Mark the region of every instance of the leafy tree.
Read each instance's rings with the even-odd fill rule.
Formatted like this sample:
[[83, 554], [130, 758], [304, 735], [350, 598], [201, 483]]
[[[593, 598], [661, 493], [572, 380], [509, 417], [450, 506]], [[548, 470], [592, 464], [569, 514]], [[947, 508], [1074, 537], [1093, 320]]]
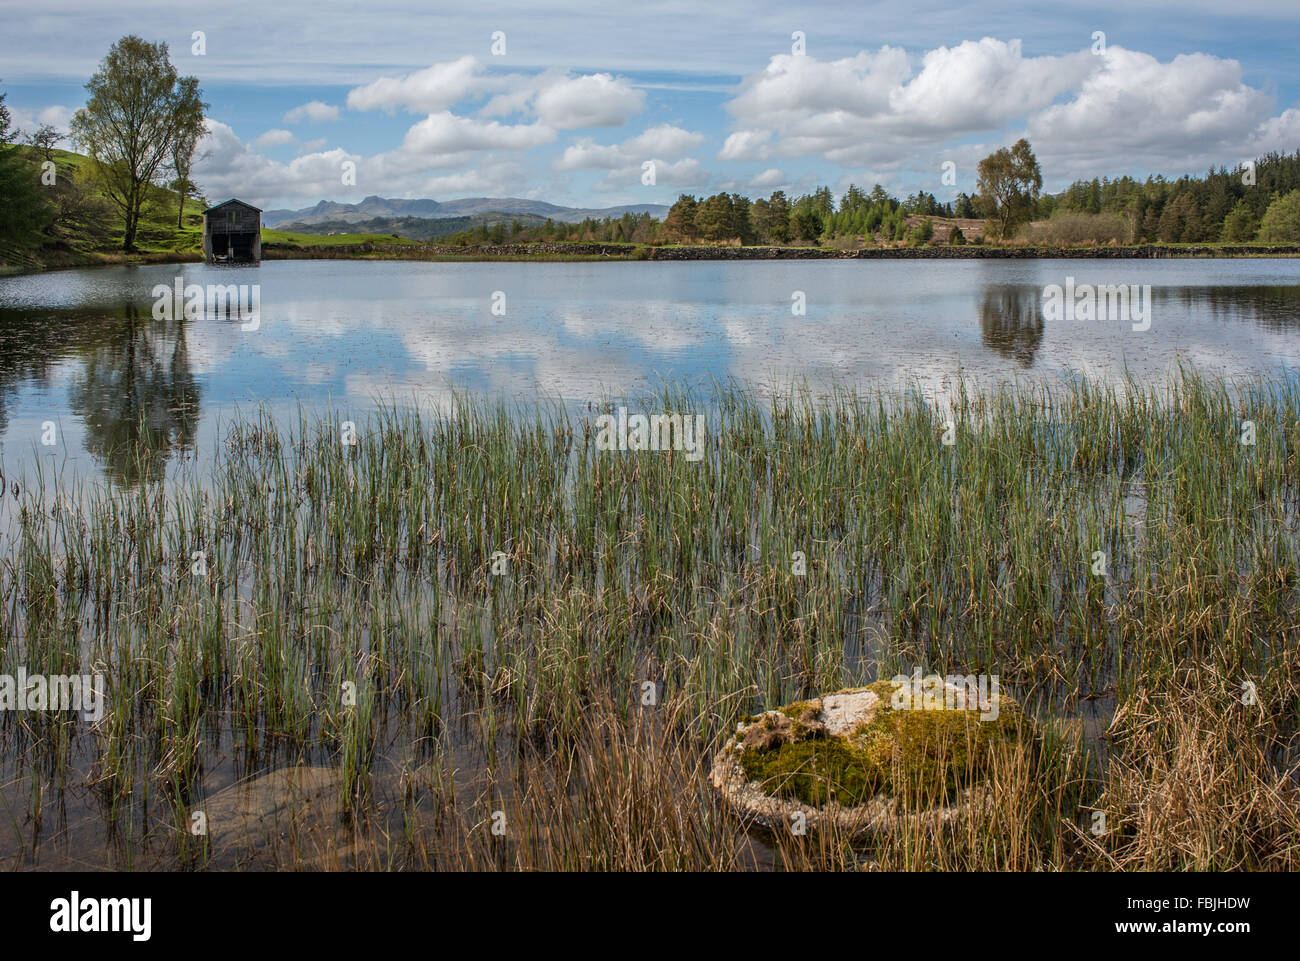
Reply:
[[1259, 218], [1256, 217], [1249, 204], [1243, 200], [1238, 202], [1224, 220], [1220, 238], [1224, 242], [1248, 242], [1254, 239], [1260, 227]]
[[[790, 204], [784, 192], [778, 190], [771, 194], [768, 200], [755, 202], [751, 218], [755, 229], [763, 239], [780, 244], [788, 243], [791, 237], [790, 214]], [[759, 203], [764, 204], [760, 209]]]
[[916, 225], [907, 236], [907, 241], [914, 247], [918, 247], [924, 243], [930, 243], [930, 239], [935, 235], [935, 226], [928, 216]]
[[697, 237], [699, 232], [696, 223], [696, 217], [699, 205], [697, 199], [692, 195], [681, 195], [669, 210], [664, 222], [665, 233], [671, 238], [683, 242], [691, 242]]
[[1291, 191], [1273, 202], [1264, 215], [1261, 224], [1259, 236], [1260, 240], [1272, 243], [1300, 243], [1300, 189]]
[[731, 198], [725, 192], [710, 197], [700, 203], [695, 216], [695, 223], [701, 238], [710, 241], [719, 241], [733, 237], [733, 219]]
[[34, 149], [47, 161], [53, 161], [53, 150], [64, 137], [57, 129], [51, 125], [42, 123], [36, 132], [28, 134], [24, 137], [25, 143]]
[[179, 195], [177, 227], [182, 227], [185, 201], [196, 188], [190, 177], [198, 143], [206, 131], [203, 114], [209, 104], [202, 102], [197, 79], [193, 77], [185, 77], [180, 80], [178, 129], [170, 148], [170, 166], [175, 175], [172, 187]]
[[823, 221], [817, 209], [811, 205], [797, 205], [791, 215], [791, 233], [794, 240], [806, 242], [817, 242], [823, 231]]
[[77, 111], [72, 122], [72, 138], [95, 159], [95, 174], [123, 218], [123, 251], [133, 252], [141, 213], [148, 189], [173, 157], [177, 139], [192, 131], [204, 107], [196, 79], [180, 78], [170, 62], [166, 43], [150, 43], [132, 34], [116, 42], [86, 85], [90, 96], [85, 107]]
[[1034, 203], [1042, 187], [1041, 170], [1028, 141], [1023, 138], [1009, 149], [1003, 148], [983, 159], [978, 166], [978, 185], [981, 203], [986, 217], [992, 222], [998, 236], [1004, 238], [1013, 235], [1016, 227], [1030, 219], [1034, 211]]
[[11, 116], [4, 102], [6, 94], [0, 94], [0, 243], [21, 247], [31, 247], [39, 244], [42, 232], [51, 220], [51, 209], [42, 193], [39, 177], [40, 172], [31, 155], [12, 144], [17, 132], [11, 128]]

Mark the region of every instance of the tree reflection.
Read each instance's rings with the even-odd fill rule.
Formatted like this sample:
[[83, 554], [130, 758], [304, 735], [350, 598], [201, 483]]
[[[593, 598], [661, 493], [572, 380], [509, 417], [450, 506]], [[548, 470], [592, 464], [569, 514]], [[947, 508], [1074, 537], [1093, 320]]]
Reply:
[[1040, 301], [1041, 293], [1039, 289], [1005, 285], [988, 285], [983, 288], [980, 309], [981, 337], [983, 345], [1003, 356], [1016, 360], [1024, 367], [1031, 367], [1043, 340], [1044, 325]]
[[80, 350], [83, 369], [69, 389], [69, 408], [83, 419], [87, 429], [86, 448], [103, 461], [107, 472], [124, 484], [159, 479], [172, 452], [192, 448], [200, 412], [199, 389], [191, 371], [186, 345], [184, 319], [159, 322], [142, 313], [136, 305], [125, 305], [120, 320], [110, 325], [111, 329]]

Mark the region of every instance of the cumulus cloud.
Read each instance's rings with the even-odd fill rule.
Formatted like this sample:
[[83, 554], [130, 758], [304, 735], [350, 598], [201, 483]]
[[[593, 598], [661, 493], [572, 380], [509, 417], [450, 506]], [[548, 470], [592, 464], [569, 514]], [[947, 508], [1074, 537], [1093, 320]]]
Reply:
[[818, 156], [847, 167], [865, 161], [875, 163], [928, 144], [1001, 127], [1030, 111], [1049, 106], [1056, 97], [1076, 87], [1097, 66], [1088, 51], [1062, 56], [1025, 57], [1019, 40], [982, 39], [930, 50], [921, 59], [917, 73], [905, 51], [891, 46], [826, 63], [810, 56], [775, 55], [764, 70], [745, 79], [737, 95], [725, 105], [735, 119], [736, 130], [725, 140], [719, 159], [760, 161], [775, 157]]
[[306, 121], [319, 122], [337, 120], [340, 111], [338, 107], [326, 104], [318, 100], [314, 100], [287, 111], [282, 118], [285, 123], [294, 124]]
[[775, 168], [769, 168], [750, 179], [749, 186], [756, 189], [776, 188], [788, 183], [787, 175], [782, 170]]
[[444, 163], [468, 152], [500, 149], [511, 150], [525, 150], [552, 141], [557, 134], [550, 127], [538, 124], [507, 125], [494, 121], [484, 122], [443, 111], [430, 115], [410, 128], [406, 133], [401, 149], [408, 154], [419, 155], [438, 163]]
[[304, 154], [286, 164], [271, 160], [242, 143], [230, 126], [208, 118], [193, 177], [210, 200], [234, 196], [253, 203], [264, 203], [268, 200], [287, 198], [306, 202], [336, 195], [341, 192], [343, 163], [347, 161], [358, 162], [363, 159], [338, 148], [328, 151]]
[[439, 113], [462, 102], [490, 97], [479, 113], [486, 117], [529, 114], [541, 125], [560, 130], [620, 126], [645, 109], [646, 94], [625, 80], [607, 73], [576, 75], [556, 68], [532, 75], [491, 73], [471, 54], [457, 60], [433, 65], [402, 77], [384, 77], [348, 92], [348, 107], [361, 110], [402, 108], [415, 113]]
[[623, 126], [630, 117], [640, 113], [645, 107], [645, 92], [630, 87], [627, 82], [604, 73], [561, 79], [545, 86], [537, 92], [532, 105], [540, 122], [559, 129]]
[[252, 141], [252, 146], [260, 149], [268, 147], [281, 146], [296, 143], [296, 137], [292, 132], [282, 129], [270, 129], [260, 135]]
[[1164, 63], [1151, 55], [1112, 45], [1100, 56], [1087, 49], [1061, 55], [1025, 56], [1020, 41], [987, 38], [929, 50], [915, 62], [903, 51], [889, 46], [831, 62], [808, 56], [778, 55], [761, 71], [746, 78], [726, 106], [734, 125], [717, 156], [719, 160], [761, 162], [777, 158], [818, 157], [847, 168], [867, 164], [879, 170], [928, 169], [951, 157], [970, 170], [981, 154], [1025, 135], [1055, 177], [1091, 175], [1120, 158], [1127, 168], [1194, 170], [1271, 150], [1293, 149], [1300, 133], [1300, 109], [1273, 116], [1270, 96], [1244, 83], [1239, 62], [1202, 53], [1184, 54]]
[[1130, 163], [1135, 157], [1153, 169], [1201, 168], [1247, 158], [1269, 149], [1294, 148], [1300, 129], [1300, 113], [1293, 109], [1272, 118], [1272, 97], [1243, 83], [1241, 64], [1202, 53], [1179, 55], [1164, 64], [1148, 54], [1111, 45], [1104, 55], [1096, 58], [1098, 65], [1066, 102], [1051, 105], [1027, 119], [1027, 133], [1042, 158], [1059, 170], [1068, 170], [1071, 176], [1094, 172], [1099, 164], [1112, 164], [1117, 156]]
[[704, 141], [704, 135], [667, 124], [660, 124], [618, 144], [600, 145], [591, 138], [582, 138], [569, 145], [552, 166], [559, 171], [589, 170], [605, 170], [606, 174], [594, 187], [601, 191], [612, 190], [641, 183], [647, 161], [654, 164], [655, 186], [686, 187], [704, 185], [711, 177], [696, 159], [681, 156]]
[[10, 118], [13, 129], [24, 134], [34, 134], [42, 124], [51, 125], [63, 135], [67, 135], [74, 110], [61, 105], [54, 105], [39, 110], [35, 114], [10, 105]]
[[705, 136], [668, 124], [660, 124], [618, 144], [597, 145], [592, 138], [583, 138], [570, 145], [556, 162], [555, 167], [560, 170], [598, 169], [610, 170], [631, 165], [639, 166], [645, 160], [679, 157], [703, 142]]
[[346, 104], [350, 109], [365, 110], [379, 109], [392, 110], [401, 107], [413, 112], [433, 113], [446, 110], [472, 93], [481, 92], [482, 66], [476, 57], [468, 54], [454, 61], [436, 64], [402, 77], [385, 77], [349, 91]]

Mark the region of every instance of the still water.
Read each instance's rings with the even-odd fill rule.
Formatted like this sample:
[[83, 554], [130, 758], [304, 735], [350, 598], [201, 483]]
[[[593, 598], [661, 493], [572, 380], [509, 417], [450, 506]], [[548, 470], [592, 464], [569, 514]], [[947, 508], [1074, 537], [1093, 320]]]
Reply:
[[[1077, 373], [1149, 383], [1166, 382], [1181, 361], [1226, 378], [1279, 375], [1300, 366], [1300, 259], [1271, 260], [698, 262], [694, 263], [459, 263], [276, 261], [245, 268], [168, 265], [71, 270], [0, 279], [0, 464], [7, 473], [40, 464], [47, 473], [133, 482], [143, 473], [158, 476], [214, 446], [222, 425], [264, 409], [281, 421], [326, 414], [362, 422], [377, 403], [443, 405], [458, 391], [515, 400], [554, 399], [574, 407], [675, 382], [701, 387], [733, 379], [765, 390], [806, 383], [812, 389], [916, 386], [933, 395], [944, 393], [959, 375], [978, 383], [1057, 379]], [[1056, 320], [1044, 312], [1044, 287], [1073, 283], [1151, 285], [1151, 328], [1137, 332], [1128, 320]], [[260, 307], [255, 325], [232, 315], [156, 318], [154, 287], [182, 284], [257, 285]], [[153, 455], [143, 466], [121, 454], [143, 440]]]

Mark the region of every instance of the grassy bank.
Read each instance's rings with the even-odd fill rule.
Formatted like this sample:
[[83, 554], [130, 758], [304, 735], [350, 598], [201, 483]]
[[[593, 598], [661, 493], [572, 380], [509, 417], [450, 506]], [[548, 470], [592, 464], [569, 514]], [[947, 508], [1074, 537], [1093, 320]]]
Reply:
[[356, 243], [339, 236], [329, 244], [309, 244], [310, 235], [304, 235], [302, 243], [277, 243], [263, 248], [266, 259], [323, 259], [406, 260], [443, 262], [506, 261], [760, 261], [775, 260], [1050, 259], [1276, 258], [1300, 258], [1300, 245], [1205, 245], [1159, 244], [1116, 246], [939, 245], [866, 247], [661, 245], [598, 243], [517, 243], [464, 245], [396, 243], [378, 238]]
[[[531, 868], [1297, 869], [1300, 821], [1297, 569], [1300, 564], [1300, 383], [1258, 382], [1234, 389], [1190, 375], [1171, 388], [1117, 390], [1095, 382], [958, 396], [950, 412], [909, 394], [780, 397], [769, 403], [738, 387], [706, 397], [672, 390], [627, 402], [632, 411], [706, 414], [705, 454], [597, 451], [592, 420], [549, 405], [514, 407], [463, 397], [448, 412], [389, 411], [359, 425], [355, 446], [341, 443], [341, 415], [280, 430], [265, 417], [232, 425], [210, 468], [162, 486], [68, 488], [4, 462], [0, 673], [102, 671], [108, 685], [108, 710], [96, 727], [70, 714], [0, 712], [0, 856], [6, 865], [58, 865], [66, 857], [127, 867], [244, 866]], [[754, 837], [717, 801], [706, 781], [711, 756], [743, 714], [913, 670], [991, 674], [1038, 719], [1035, 749], [997, 761], [998, 804], [971, 820], [850, 844], [832, 834]], [[297, 771], [312, 804], [281, 803], [283, 822], [235, 839], [215, 814], [206, 836], [191, 832], [195, 812], [227, 812], [229, 784], [273, 770]]]

